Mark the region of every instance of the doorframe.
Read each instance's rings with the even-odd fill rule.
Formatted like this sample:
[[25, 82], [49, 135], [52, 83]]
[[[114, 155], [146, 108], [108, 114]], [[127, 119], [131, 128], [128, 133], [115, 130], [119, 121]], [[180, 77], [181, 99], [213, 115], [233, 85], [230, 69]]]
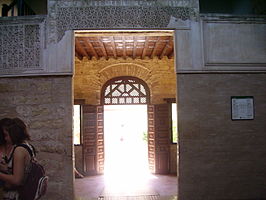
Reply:
[[[177, 38], [177, 33], [178, 29], [172, 28], [168, 30], [173, 30], [174, 51], [174, 60], [175, 58], [174, 67], [176, 79], [176, 84], [177, 86], [178, 75], [177, 71], [178, 67], [178, 63], [177, 61], [178, 57]], [[73, 82], [73, 78], [75, 70], [75, 31], [77, 30], [72, 30], [72, 41], [70, 41], [73, 46], [72, 47], [72, 70], [72, 84]], [[179, 185], [179, 158], [180, 146], [179, 141], [178, 139], [177, 148], [177, 185]], [[136, 28], [128, 28], [126, 29], [118, 29], [122, 31], [125, 30], [136, 30]], [[178, 85], [176, 88], [176, 99], [178, 99]], [[74, 87], [72, 87], [72, 99], [74, 99]], [[166, 28], [158, 28], [155, 30], [166, 30]], [[74, 145], [72, 145], [71, 149], [73, 153], [74, 151]], [[111, 29], [96, 29], [99, 30], [113, 30]], [[73, 169], [74, 172], [74, 168], [75, 164], [74, 161], [72, 167]], [[143, 32], [147, 30], [151, 30], [146, 28], [147, 29], [140, 29], [144, 31]], [[75, 155], [74, 153], [73, 156], [73, 162], [75, 157]], [[96, 30], [94, 29], [85, 29], [88, 30]], [[72, 127], [73, 125], [73, 119], [72, 121]], [[72, 135], [72, 141], [73, 139], [73, 133]], [[178, 109], [177, 111], [176, 110], [178, 116]], [[73, 108], [74, 103], [71, 104], [73, 104], [72, 106]], [[179, 138], [179, 135], [176, 136]], [[177, 192], [177, 196], [179, 195]], [[72, 178], [75, 179], [75, 177]], [[178, 100], [177, 101], [178, 103]], [[147, 105], [148, 107], [148, 104]]]

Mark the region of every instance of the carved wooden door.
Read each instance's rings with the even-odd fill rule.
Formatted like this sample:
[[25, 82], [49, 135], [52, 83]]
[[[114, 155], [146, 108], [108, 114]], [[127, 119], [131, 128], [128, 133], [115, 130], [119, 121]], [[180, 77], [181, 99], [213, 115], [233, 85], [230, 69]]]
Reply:
[[96, 156], [96, 141], [97, 143], [96, 136], [96, 130], [97, 126], [96, 115], [96, 106], [88, 105], [83, 105], [83, 146], [84, 166], [84, 170], [87, 175], [92, 175], [97, 173]]
[[83, 107], [83, 146], [84, 166], [84, 170], [87, 175], [93, 175], [98, 174], [103, 172], [104, 160], [104, 151], [103, 128], [103, 106], [85, 105]]
[[159, 105], [154, 105], [154, 122], [155, 142], [155, 173], [162, 174], [168, 174], [170, 170], [170, 131], [171, 119], [170, 115], [171, 113], [169, 104], [157, 104]]
[[103, 106], [98, 106], [96, 107], [97, 111], [97, 172], [98, 174], [102, 174], [104, 171], [104, 123], [103, 118], [104, 120], [103, 113]]
[[154, 119], [155, 121], [154, 114], [154, 105], [148, 105], [148, 110], [147, 108], [148, 116], [148, 157], [149, 169], [151, 173], [155, 173], [155, 128]]

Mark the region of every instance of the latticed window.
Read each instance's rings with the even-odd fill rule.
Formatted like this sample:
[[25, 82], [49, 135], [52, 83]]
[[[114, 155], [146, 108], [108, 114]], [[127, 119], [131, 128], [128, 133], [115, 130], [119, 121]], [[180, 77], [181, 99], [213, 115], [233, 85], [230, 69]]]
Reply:
[[135, 77], [118, 77], [108, 81], [103, 87], [102, 92], [102, 104], [107, 105], [114, 105], [133, 104], [148, 104], [149, 102], [149, 90], [145, 82]]

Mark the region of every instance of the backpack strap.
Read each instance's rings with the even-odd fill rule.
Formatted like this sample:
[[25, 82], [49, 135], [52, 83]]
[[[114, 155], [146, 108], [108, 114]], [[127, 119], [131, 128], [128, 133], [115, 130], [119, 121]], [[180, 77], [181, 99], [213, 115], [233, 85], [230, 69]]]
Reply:
[[35, 157], [36, 153], [34, 148], [30, 143], [29, 145], [25, 144], [20, 144], [15, 147], [15, 148], [20, 146], [25, 148], [29, 153], [31, 157]]
[[32, 158], [36, 156], [36, 151], [33, 145], [29, 144], [30, 145], [24, 144], [20, 144], [18, 145], [17, 145], [14, 147], [10, 156], [9, 159], [6, 160], [6, 163], [9, 163], [12, 158], [13, 160], [13, 155], [16, 148], [20, 146], [25, 148], [29, 153], [31, 157]]
[[16, 146], [15, 146], [12, 151], [12, 152], [9, 157], [10, 158], [6, 158], [5, 161], [7, 163], [9, 163], [13, 158], [13, 156]]

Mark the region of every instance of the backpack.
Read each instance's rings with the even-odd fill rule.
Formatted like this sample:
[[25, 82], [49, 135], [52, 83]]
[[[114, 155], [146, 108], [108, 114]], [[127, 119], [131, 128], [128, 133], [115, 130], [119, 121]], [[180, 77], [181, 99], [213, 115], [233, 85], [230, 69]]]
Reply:
[[30, 168], [29, 173], [24, 182], [23, 185], [22, 185], [18, 187], [19, 199], [22, 200], [37, 200], [41, 198], [46, 192], [47, 190], [48, 180], [48, 176], [45, 175], [45, 170], [43, 166], [36, 160], [35, 155], [35, 150], [33, 146], [31, 145], [21, 144], [16, 146], [16, 147], [20, 146], [26, 148], [29, 153], [31, 157], [30, 164]]

